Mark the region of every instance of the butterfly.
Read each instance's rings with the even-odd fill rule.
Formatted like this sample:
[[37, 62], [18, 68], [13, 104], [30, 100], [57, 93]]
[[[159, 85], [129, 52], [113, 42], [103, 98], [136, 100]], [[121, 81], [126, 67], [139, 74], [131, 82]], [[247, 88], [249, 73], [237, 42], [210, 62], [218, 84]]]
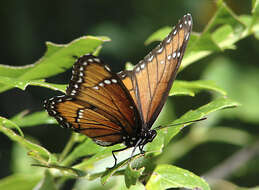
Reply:
[[192, 27], [192, 18], [190, 14], [186, 14], [178, 23], [164, 40], [136, 65], [132, 71], [122, 71], [118, 73], [112, 72], [109, 66], [104, 63], [101, 59], [93, 55], [89, 54], [84, 55], [77, 59], [72, 70], [72, 76], [66, 91], [66, 95], [58, 96], [44, 101], [44, 106], [50, 116], [54, 117], [62, 127], [72, 128], [75, 131], [90, 137], [96, 144], [103, 146], [111, 146], [122, 142], [126, 146], [122, 149], [111, 151], [115, 161], [114, 167], [117, 163], [117, 159], [114, 153], [134, 146], [132, 156], [137, 146], [142, 154], [143, 150], [145, 144], [153, 141], [157, 134], [156, 130], [151, 128], [162, 109], [174, 81], [186, 48], [190, 35]]

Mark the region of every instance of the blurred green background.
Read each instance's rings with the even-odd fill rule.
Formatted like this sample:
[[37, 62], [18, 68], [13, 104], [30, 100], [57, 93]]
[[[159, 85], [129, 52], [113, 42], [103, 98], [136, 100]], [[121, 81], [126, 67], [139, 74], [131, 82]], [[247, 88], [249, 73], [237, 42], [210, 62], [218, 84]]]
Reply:
[[[38, 60], [45, 52], [45, 42], [50, 41], [56, 43], [64, 44], [84, 35], [101, 35], [110, 37], [113, 41], [105, 43], [99, 55], [116, 71], [123, 69], [125, 62], [129, 61], [135, 64], [140, 60], [153, 48], [155, 43], [145, 47], [144, 42], [151, 34], [161, 27], [175, 24], [185, 13], [191, 13], [194, 21], [193, 31], [198, 32], [202, 31], [216, 10], [215, 0], [184, 0], [173, 1], [169, 0], [159, 1], [152, 0], [112, 1], [85, 1], [81, 0], [73, 1], [39, 1], [27, 0], [21, 1], [20, 0], [0, 1], [1, 27], [1, 64], [20, 66], [31, 64]], [[208, 118], [207, 123], [208, 127], [213, 126], [214, 130], [206, 135], [206, 128], [192, 132], [193, 128], [199, 128], [199, 124], [190, 129], [186, 129], [172, 141], [160, 162], [172, 161], [173, 164], [191, 171], [200, 176], [217, 175], [239, 186], [252, 187], [259, 185], [259, 152], [258, 148], [259, 120], [259, 43], [252, 35], [236, 43], [237, 48], [214, 54], [201, 60], [185, 69], [179, 74], [177, 79], [190, 80], [207, 79], [214, 80], [221, 87], [227, 91], [228, 96], [240, 102], [242, 106], [238, 108], [226, 110], [215, 113]], [[42, 104], [43, 100], [58, 94], [45, 88], [28, 87], [26, 91], [14, 89], [0, 94], [0, 115], [9, 118], [24, 110], [31, 112], [43, 110]], [[56, 127], [44, 125], [30, 128], [23, 128], [26, 135], [37, 140], [42, 146], [53, 152], [60, 152], [72, 132]], [[188, 111], [206, 103], [215, 95], [204, 92], [194, 97], [180, 96], [171, 97], [167, 104], [167, 116], [177, 117]], [[0, 179], [13, 173], [17, 159], [23, 159], [16, 156], [15, 145], [4, 135], [0, 133]], [[250, 14], [251, 10], [251, 2], [242, 0], [227, 0], [227, 4], [237, 15]], [[247, 159], [235, 157], [238, 164], [232, 169], [230, 165], [221, 169], [222, 173], [212, 173], [213, 169], [219, 167], [229, 158], [243, 150], [248, 152], [241, 152]], [[71, 76], [69, 71], [47, 81], [58, 83], [67, 83]], [[187, 142], [192, 144], [193, 148], [188, 149], [181, 155], [174, 157], [174, 152]]]

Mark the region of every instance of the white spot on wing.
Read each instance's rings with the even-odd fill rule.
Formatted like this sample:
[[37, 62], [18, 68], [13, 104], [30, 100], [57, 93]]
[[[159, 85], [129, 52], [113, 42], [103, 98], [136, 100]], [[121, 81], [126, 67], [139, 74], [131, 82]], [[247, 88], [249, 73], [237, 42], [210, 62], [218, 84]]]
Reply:
[[177, 58], [179, 58], [181, 54], [180, 53], [179, 51], [177, 54]]
[[57, 112], [53, 110], [51, 110], [52, 114], [55, 115], [57, 114]]
[[154, 57], [152, 54], [148, 59], [149, 62], [151, 62]]
[[100, 59], [98, 58], [94, 58], [94, 60], [95, 62], [100, 63]]
[[84, 112], [83, 108], [82, 110], [81, 108], [78, 112], [78, 118], [83, 118]]
[[173, 58], [176, 58], [176, 52], [175, 52], [172, 54]]
[[140, 65], [141, 69], [144, 69], [145, 67], [145, 63], [143, 63]]
[[112, 144], [112, 142], [107, 142], [96, 139], [93, 139], [96, 144], [103, 146], [108, 146]]
[[94, 86], [93, 89], [98, 90], [100, 88], [98, 86]]
[[127, 75], [126, 74], [122, 74], [121, 77], [123, 80]]
[[116, 79], [112, 79], [110, 80], [114, 83], [117, 83], [117, 80]]
[[157, 50], [157, 53], [161, 53], [163, 50], [163, 46], [161, 46], [161, 48]]
[[104, 83], [107, 84], [111, 84], [111, 81], [106, 79], [105, 81], [104, 79]]
[[56, 119], [60, 121], [63, 121], [63, 118], [60, 116], [56, 116]]
[[83, 81], [81, 77], [77, 80], [77, 83], [82, 83]]
[[85, 73], [81, 72], [80, 71], [79, 76], [83, 77], [85, 75], [83, 74]]
[[71, 95], [75, 95], [76, 94], [76, 90], [72, 90], [71, 93]]
[[173, 35], [176, 35], [177, 31], [177, 29], [175, 29], [173, 33]]
[[79, 69], [80, 71], [84, 71], [84, 67], [82, 65]]
[[166, 43], [170, 43], [171, 39], [172, 39], [171, 36], [168, 36], [168, 40], [167, 38]]
[[111, 70], [109, 66], [105, 65], [104, 68], [105, 66], [106, 70], [110, 72]]
[[75, 89], [79, 88], [78, 84], [74, 84], [74, 88], [77, 88]]

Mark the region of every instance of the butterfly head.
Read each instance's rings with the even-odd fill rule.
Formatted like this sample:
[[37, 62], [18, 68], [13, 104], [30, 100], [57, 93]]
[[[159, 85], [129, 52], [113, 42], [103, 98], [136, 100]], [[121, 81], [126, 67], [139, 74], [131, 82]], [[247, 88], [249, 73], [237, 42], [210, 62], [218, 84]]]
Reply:
[[129, 137], [131, 136], [124, 136], [122, 137], [123, 141], [123, 145], [124, 143], [127, 147], [142, 146], [150, 142], [152, 142], [155, 137], [156, 137], [157, 133], [155, 130], [147, 130], [142, 132], [138, 134], [136, 135], [138, 136]]
[[150, 142], [152, 142], [155, 137], [156, 137], [157, 133], [155, 130], [149, 130], [145, 131], [142, 133], [140, 138], [143, 139], [141, 143], [141, 145], [144, 145]]
[[152, 142], [155, 137], [156, 137], [157, 133], [155, 130], [151, 130], [149, 131], [148, 142]]

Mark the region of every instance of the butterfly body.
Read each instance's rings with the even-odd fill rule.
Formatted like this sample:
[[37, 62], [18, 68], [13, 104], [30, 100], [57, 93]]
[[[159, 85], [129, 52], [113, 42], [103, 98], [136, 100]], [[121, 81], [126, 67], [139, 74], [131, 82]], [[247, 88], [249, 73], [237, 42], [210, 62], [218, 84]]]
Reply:
[[155, 137], [156, 137], [157, 133], [155, 130], [148, 130], [150, 129], [142, 131], [138, 134], [134, 134], [133, 136], [129, 136], [127, 135], [122, 137], [123, 141], [122, 143], [127, 147], [135, 147], [136, 145], [141, 146], [143, 146], [149, 142], [152, 142]]
[[133, 153], [138, 146], [142, 153], [144, 145], [152, 141], [156, 137], [157, 131], [151, 128], [162, 109], [171, 88], [182, 59], [190, 34], [192, 26], [192, 19], [190, 14], [186, 14], [179, 22], [169, 35], [153, 50], [130, 71], [123, 71], [116, 74], [99, 58], [90, 54], [85, 55], [77, 59], [73, 67], [71, 80], [66, 91], [66, 95], [55, 97], [45, 101], [44, 106], [50, 116], [54, 116], [61, 126], [70, 128], [89, 137], [97, 144], [103, 146], [111, 146], [122, 142], [127, 147], [112, 152], [116, 162], [116, 158], [114, 153], [134, 146]]

